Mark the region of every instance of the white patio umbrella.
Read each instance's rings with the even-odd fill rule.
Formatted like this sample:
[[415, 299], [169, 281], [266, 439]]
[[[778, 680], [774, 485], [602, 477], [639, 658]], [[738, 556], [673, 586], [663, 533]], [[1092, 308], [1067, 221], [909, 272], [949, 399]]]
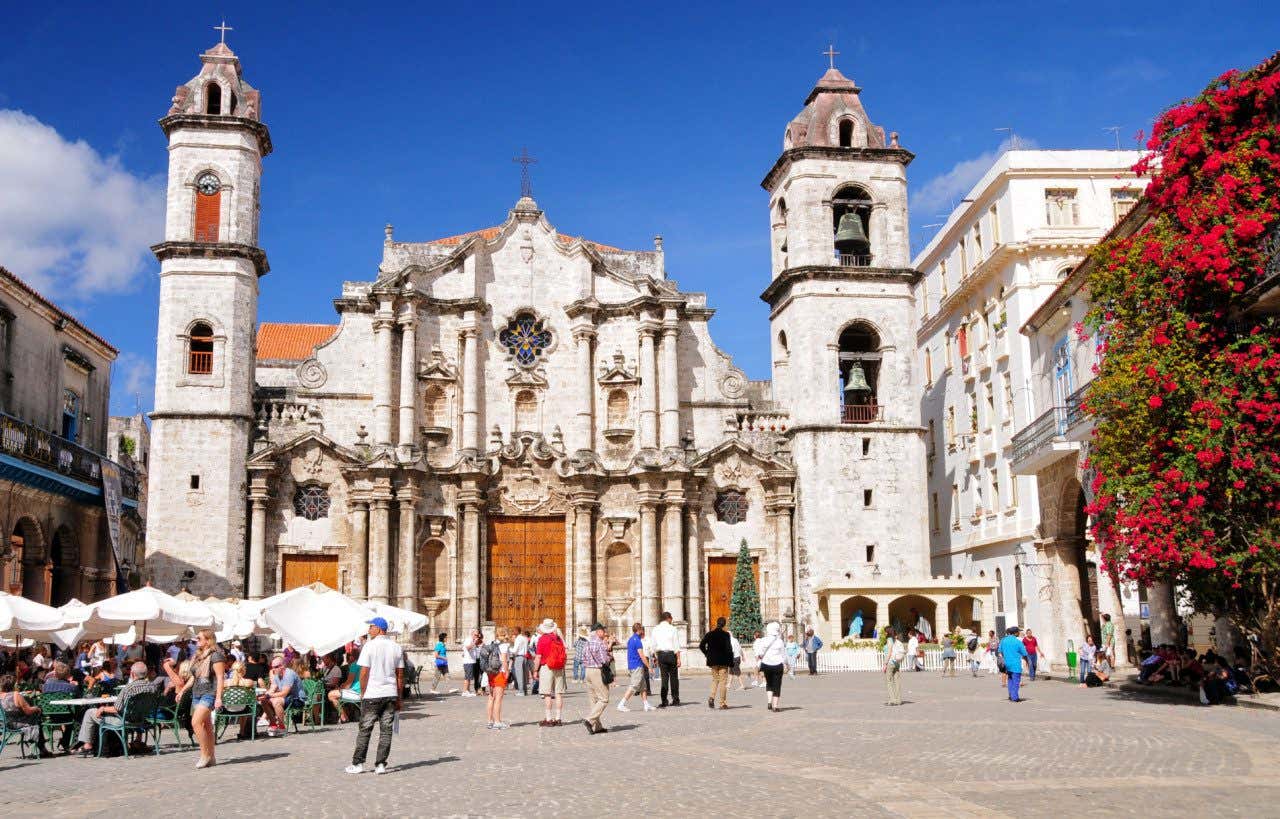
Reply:
[[53, 633], [62, 628], [65, 622], [65, 616], [58, 609], [35, 602], [23, 597], [0, 592], [0, 638], [18, 643], [24, 643], [28, 639], [41, 642], [53, 641]]
[[217, 625], [216, 618], [207, 606], [180, 599], [152, 587], [147, 586], [89, 605], [87, 614], [75, 628], [60, 631], [54, 639], [61, 645], [69, 646], [81, 640], [108, 638], [123, 641], [131, 634], [140, 633], [147, 642], [160, 643], [169, 642], [189, 635], [192, 628], [213, 627]]
[[408, 634], [424, 628], [428, 625], [429, 619], [427, 615], [387, 604], [370, 601], [366, 601], [362, 604], [371, 612], [371, 616], [376, 616], [387, 619], [391, 634]]
[[313, 651], [318, 654], [327, 653], [366, 633], [368, 620], [374, 615], [361, 603], [320, 583], [314, 583], [267, 599], [261, 611], [261, 619], [287, 644], [302, 652]]

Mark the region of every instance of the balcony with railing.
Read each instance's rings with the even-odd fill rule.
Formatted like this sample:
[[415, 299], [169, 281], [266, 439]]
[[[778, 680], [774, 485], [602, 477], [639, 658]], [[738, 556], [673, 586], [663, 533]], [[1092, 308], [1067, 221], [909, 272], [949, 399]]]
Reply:
[[1067, 407], [1057, 406], [1044, 413], [1018, 432], [1012, 439], [1012, 454], [1011, 469], [1015, 474], [1033, 475], [1060, 459], [1079, 451], [1079, 442], [1065, 437], [1069, 426]]
[[[7, 456], [0, 467], [0, 475], [54, 491], [84, 500], [89, 496], [101, 497], [102, 481], [101, 456], [48, 431], [4, 413], [0, 413], [0, 456]], [[139, 484], [135, 473], [127, 467], [119, 466], [122, 496], [127, 500], [136, 501], [139, 493]], [[12, 464], [12, 459], [35, 468], [24, 472], [23, 468]], [[85, 485], [92, 488], [86, 492]]]
[[1072, 441], [1081, 442], [1089, 438], [1093, 429], [1093, 423], [1092, 416], [1083, 408], [1083, 400], [1090, 384], [1086, 383], [1070, 395], [1065, 401], [1066, 423], [1065, 437]]
[[864, 424], [882, 421], [884, 406], [876, 403], [869, 403], [865, 404], [841, 404], [841, 421], [845, 424]]

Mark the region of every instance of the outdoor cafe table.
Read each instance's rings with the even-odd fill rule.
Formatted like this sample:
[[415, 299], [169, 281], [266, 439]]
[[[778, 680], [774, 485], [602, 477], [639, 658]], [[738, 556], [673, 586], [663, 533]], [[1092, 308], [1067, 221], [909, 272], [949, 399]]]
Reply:
[[114, 705], [117, 701], [119, 697], [113, 696], [107, 697], [93, 697], [69, 699], [57, 700], [54, 703], [61, 706], [74, 707], [84, 707]]

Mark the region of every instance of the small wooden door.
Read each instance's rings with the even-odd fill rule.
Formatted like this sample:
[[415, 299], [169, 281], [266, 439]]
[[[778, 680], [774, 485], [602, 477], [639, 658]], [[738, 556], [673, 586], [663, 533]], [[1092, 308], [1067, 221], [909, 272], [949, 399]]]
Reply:
[[[730, 606], [737, 561], [736, 557], [709, 557], [707, 581], [708, 595], [708, 610], [709, 618], [707, 622], [708, 629], [714, 628], [718, 618], [723, 617], [728, 621], [730, 614]], [[752, 557], [752, 568], [757, 588], [759, 587], [759, 578], [758, 559]], [[751, 635], [740, 635], [745, 638]]]
[[486, 618], [496, 625], [531, 629], [548, 617], [561, 621], [565, 616], [565, 520], [559, 517], [514, 517], [490, 517], [488, 529], [488, 602]]
[[338, 590], [338, 555], [318, 554], [316, 555], [284, 555], [283, 562], [282, 592], [315, 582], [320, 582], [333, 589]]

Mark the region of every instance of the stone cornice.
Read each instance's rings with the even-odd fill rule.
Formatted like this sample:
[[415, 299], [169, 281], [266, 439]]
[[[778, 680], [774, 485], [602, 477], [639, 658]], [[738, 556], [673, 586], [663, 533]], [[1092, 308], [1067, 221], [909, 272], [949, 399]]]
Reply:
[[759, 297], [773, 307], [786, 296], [795, 284], [806, 281], [898, 281], [912, 286], [920, 279], [920, 272], [910, 268], [855, 267], [812, 265], [786, 269], [776, 277]]
[[200, 114], [172, 114], [157, 121], [167, 137], [170, 137], [173, 131], [184, 128], [195, 130], [216, 130], [249, 131], [258, 139], [260, 156], [265, 157], [272, 152], [273, 146], [268, 127], [259, 121], [240, 117]]
[[825, 159], [892, 162], [900, 164], [905, 168], [914, 158], [914, 154], [906, 149], [897, 148], [842, 147], [832, 146], [807, 146], [785, 149], [763, 180], [760, 185], [771, 193], [779, 178], [790, 166], [793, 162], [804, 159]]
[[207, 259], [212, 260], [229, 257], [246, 259], [254, 264], [256, 274], [260, 277], [267, 274], [270, 269], [266, 254], [261, 248], [245, 244], [233, 243], [182, 242], [171, 241], [157, 244], [150, 248], [160, 263], [172, 259]]

